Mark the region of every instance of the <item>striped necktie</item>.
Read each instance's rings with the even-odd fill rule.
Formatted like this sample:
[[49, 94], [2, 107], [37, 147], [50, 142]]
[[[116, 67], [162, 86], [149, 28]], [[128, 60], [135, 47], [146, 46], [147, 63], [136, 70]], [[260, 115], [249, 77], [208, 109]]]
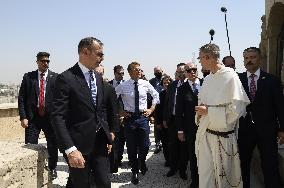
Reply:
[[96, 102], [97, 90], [96, 83], [94, 77], [94, 73], [91, 69], [89, 72], [90, 76], [89, 83], [90, 88], [93, 101], [96, 106]]

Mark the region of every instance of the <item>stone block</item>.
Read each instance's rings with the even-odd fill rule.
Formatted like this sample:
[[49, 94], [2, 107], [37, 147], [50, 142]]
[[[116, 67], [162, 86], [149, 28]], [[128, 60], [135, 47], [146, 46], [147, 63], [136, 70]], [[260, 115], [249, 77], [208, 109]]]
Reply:
[[46, 166], [47, 156], [48, 158], [47, 150], [44, 146], [40, 145], [26, 145], [14, 142], [1, 141], [0, 144], [0, 188], [32, 188], [51, 187], [52, 182], [47, 171]]

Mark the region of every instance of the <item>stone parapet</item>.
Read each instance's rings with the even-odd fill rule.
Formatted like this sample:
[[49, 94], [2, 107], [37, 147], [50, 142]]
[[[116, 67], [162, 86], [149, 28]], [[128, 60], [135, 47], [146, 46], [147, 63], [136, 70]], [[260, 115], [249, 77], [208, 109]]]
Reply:
[[14, 117], [19, 115], [18, 110], [18, 108], [17, 103], [3, 103], [5, 104], [0, 104], [0, 117]]
[[14, 142], [0, 141], [0, 188], [32, 188], [51, 187], [52, 183], [46, 168], [46, 163], [48, 155], [47, 154], [47, 150], [44, 146], [40, 145], [26, 145]]

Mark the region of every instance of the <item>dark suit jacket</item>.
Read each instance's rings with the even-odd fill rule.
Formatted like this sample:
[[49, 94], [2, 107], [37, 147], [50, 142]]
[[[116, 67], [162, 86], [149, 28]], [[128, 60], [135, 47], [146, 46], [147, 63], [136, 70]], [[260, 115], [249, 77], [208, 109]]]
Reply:
[[[185, 82], [179, 87], [177, 91], [176, 104], [176, 111], [175, 122], [178, 131], [183, 131], [185, 135], [189, 136], [194, 134], [195, 136], [197, 129], [197, 127], [195, 123], [195, 108], [198, 104], [198, 97], [193, 91], [189, 83]], [[200, 83], [202, 84], [201, 80]]]
[[102, 77], [95, 72], [97, 88], [97, 103], [95, 106], [91, 95], [91, 91], [79, 66], [78, 63], [72, 67], [59, 75], [56, 80], [56, 89], [54, 94], [52, 118], [52, 122], [58, 141], [60, 150], [66, 150], [75, 145], [80, 152], [86, 155], [93, 151], [96, 146], [95, 145], [96, 130], [98, 126], [101, 126], [105, 132], [110, 144], [111, 142], [110, 133], [115, 131], [117, 124], [117, 111], [116, 96], [113, 87], [104, 84]]
[[177, 86], [178, 82], [177, 80], [173, 81], [168, 87], [166, 93], [164, 106], [163, 115], [163, 121], [167, 121], [167, 123], [170, 119], [171, 118], [174, 106], [174, 100]]
[[[29, 119], [27, 120], [32, 121], [37, 113], [37, 109], [39, 92], [39, 87], [38, 72], [37, 70], [35, 71], [29, 72], [24, 75], [23, 78], [20, 89], [19, 94], [18, 101], [18, 105], [20, 120], [25, 119]], [[57, 74], [49, 70], [48, 69], [48, 74], [46, 78], [45, 102], [45, 112], [48, 117], [50, 115], [53, 96], [55, 81]]]
[[160, 103], [156, 105], [155, 114], [155, 120], [156, 124], [161, 125], [162, 125], [163, 121], [163, 110], [165, 106], [165, 102], [166, 90], [162, 90], [159, 94]]
[[[240, 118], [240, 132], [244, 131], [248, 128], [248, 124], [253, 121], [256, 124], [252, 126], [254, 126], [260, 135], [264, 135], [273, 134], [280, 129], [282, 131], [284, 131], [284, 114], [283, 110], [284, 106], [283, 89], [280, 81], [278, 78], [271, 74], [261, 71], [260, 73], [260, 77], [257, 82], [257, 89], [255, 99], [252, 103], [247, 106], [247, 114], [245, 118]], [[245, 72], [238, 75], [246, 92], [248, 97], [250, 98], [249, 86], [248, 85], [247, 73]]]

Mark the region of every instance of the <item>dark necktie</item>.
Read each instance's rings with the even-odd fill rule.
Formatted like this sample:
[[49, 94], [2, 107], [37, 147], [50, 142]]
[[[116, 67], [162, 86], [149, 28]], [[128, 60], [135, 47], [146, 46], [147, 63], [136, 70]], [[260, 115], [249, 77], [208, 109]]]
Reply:
[[40, 87], [39, 102], [39, 115], [43, 117], [45, 115], [44, 104], [45, 101], [44, 96], [44, 75], [46, 74], [42, 73], [40, 75]]
[[117, 81], [117, 87], [120, 83], [120, 81]]
[[198, 94], [197, 84], [196, 83], [192, 83], [192, 88], [195, 95], [199, 95]]
[[252, 74], [249, 76], [251, 80], [250, 83], [250, 96], [252, 101], [254, 101], [256, 93], [256, 86], [255, 79], [253, 79], [257, 76], [254, 74]]
[[136, 80], [134, 83], [134, 87], [135, 101], [135, 113], [139, 113], [139, 97], [138, 84]]
[[92, 98], [94, 103], [96, 106], [96, 102], [97, 90], [93, 74], [94, 74], [94, 72], [90, 70], [89, 72], [90, 76], [90, 78], [89, 82]]

